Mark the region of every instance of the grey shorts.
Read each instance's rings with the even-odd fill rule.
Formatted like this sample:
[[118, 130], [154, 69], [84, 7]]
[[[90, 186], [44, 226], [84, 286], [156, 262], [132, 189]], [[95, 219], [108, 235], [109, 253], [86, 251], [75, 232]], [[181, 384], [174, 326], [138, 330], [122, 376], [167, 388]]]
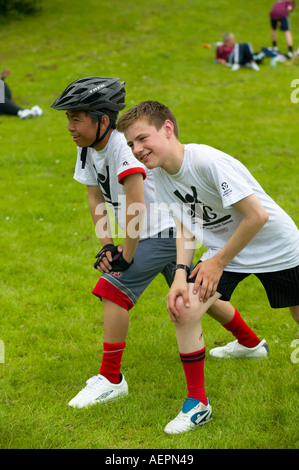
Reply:
[[156, 276], [161, 273], [166, 280], [169, 287], [172, 284], [176, 262], [176, 240], [172, 229], [163, 232], [156, 238], [150, 238], [139, 241], [134, 257], [134, 262], [125, 272], [119, 272], [103, 273], [92, 293], [101, 299], [104, 298], [110, 300], [128, 310], [133, 307], [142, 293]]

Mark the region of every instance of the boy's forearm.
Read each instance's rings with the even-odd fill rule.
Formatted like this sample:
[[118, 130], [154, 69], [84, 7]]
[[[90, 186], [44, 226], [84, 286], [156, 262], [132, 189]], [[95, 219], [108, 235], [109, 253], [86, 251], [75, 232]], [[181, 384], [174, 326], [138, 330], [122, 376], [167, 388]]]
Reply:
[[145, 212], [146, 208], [143, 202], [130, 202], [130, 198], [127, 198], [126, 219], [126, 232], [124, 241], [123, 256], [126, 261], [130, 263], [132, 260], [141, 236], [142, 229]]
[[112, 244], [114, 243], [111, 231], [110, 223], [108, 213], [106, 209], [104, 209], [102, 214], [99, 215], [95, 213], [92, 217], [95, 227], [96, 234], [100, 241], [102, 247], [108, 244]]
[[[255, 196], [253, 197], [249, 196], [246, 201], [241, 202], [234, 205], [242, 213], [243, 217], [238, 227], [231, 237], [221, 250], [214, 256], [214, 259], [219, 265], [223, 269], [227, 266], [238, 253], [244, 249], [257, 234], [268, 220], [268, 215]], [[250, 201], [248, 205], [249, 198], [253, 202], [252, 207]]]
[[243, 250], [259, 231], [262, 227], [262, 225], [247, 223], [249, 222], [243, 219], [239, 226], [235, 232], [229, 240], [224, 246], [214, 257], [214, 258], [223, 270], [232, 260], [236, 256]]
[[[190, 267], [192, 262], [195, 249], [196, 241], [194, 236], [175, 218], [174, 219], [176, 227], [176, 242], [177, 260], [177, 264], [181, 264], [186, 265]], [[181, 275], [180, 270], [176, 272], [176, 275]]]
[[108, 244], [113, 243], [113, 238], [111, 232], [110, 222], [105, 202], [100, 190], [98, 187], [88, 187], [88, 199], [91, 216], [95, 227], [96, 234], [100, 241], [102, 247]]
[[126, 228], [123, 252], [123, 256], [126, 261], [130, 263], [132, 260], [141, 236], [144, 217], [146, 212], [146, 207], [144, 203], [143, 190], [143, 177], [141, 173], [136, 173], [125, 178], [124, 182], [124, 186], [126, 198]]
[[140, 237], [131, 239], [133, 238], [126, 237], [124, 241], [123, 254], [123, 258], [129, 263], [131, 263], [133, 259]]

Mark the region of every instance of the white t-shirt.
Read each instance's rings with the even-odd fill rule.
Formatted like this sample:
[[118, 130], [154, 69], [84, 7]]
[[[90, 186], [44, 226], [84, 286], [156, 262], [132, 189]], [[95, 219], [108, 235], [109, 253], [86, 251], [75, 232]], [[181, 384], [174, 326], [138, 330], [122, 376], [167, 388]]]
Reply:
[[114, 213], [118, 226], [125, 232], [125, 222], [126, 208], [124, 188], [122, 182], [127, 175], [138, 172], [142, 173], [144, 177], [144, 201], [147, 209], [142, 228], [141, 238], [153, 237], [163, 230], [168, 228], [174, 224], [170, 216], [162, 219], [151, 216], [153, 209], [155, 190], [152, 172], [150, 171], [134, 157], [131, 150], [128, 146], [123, 134], [114, 129], [107, 144], [103, 150], [97, 151], [92, 148], [88, 148], [85, 167], [86, 168], [82, 169], [81, 155], [81, 148], [77, 147], [78, 153], [74, 176], [75, 180], [83, 184], [90, 186], [99, 186], [101, 190], [105, 200]]
[[294, 267], [299, 264], [299, 232], [294, 222], [266, 193], [243, 164], [234, 158], [220, 151], [206, 145], [188, 144], [185, 148], [183, 163], [179, 172], [174, 175], [170, 175], [160, 168], [153, 169], [156, 188], [156, 199], [160, 202], [164, 201], [170, 212], [178, 218], [188, 230], [192, 232], [207, 250], [202, 259], [207, 259], [213, 256], [222, 248], [232, 235], [240, 223], [243, 216], [231, 205], [254, 193], [269, 214], [269, 220], [251, 241], [227, 266], [224, 270], [238, 272], [270, 272]]

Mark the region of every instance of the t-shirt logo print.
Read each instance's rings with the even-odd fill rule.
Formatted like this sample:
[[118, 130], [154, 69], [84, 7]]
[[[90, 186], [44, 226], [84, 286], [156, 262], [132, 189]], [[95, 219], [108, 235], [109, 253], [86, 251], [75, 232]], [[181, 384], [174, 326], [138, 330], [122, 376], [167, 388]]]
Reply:
[[[191, 186], [192, 195], [187, 193], [185, 197], [177, 190], [174, 192], [175, 196], [179, 198], [184, 204], [190, 205], [191, 211], [190, 215], [195, 223], [197, 221], [194, 219], [202, 220], [204, 227], [213, 226], [220, 223], [225, 221], [231, 218], [231, 215], [228, 215], [221, 218], [216, 214], [210, 206], [206, 205], [198, 199], [197, 189], [193, 186]], [[231, 191], [229, 188], [228, 186], [228, 190]]]
[[109, 170], [109, 166], [106, 166], [106, 175], [97, 172], [97, 170], [95, 166], [94, 167], [95, 171], [96, 169], [97, 175], [97, 181], [102, 191], [104, 197], [107, 202], [113, 205], [114, 208], [117, 208], [119, 204], [118, 202], [113, 202], [112, 200], [110, 186]]
[[228, 196], [232, 191], [229, 186], [227, 182], [223, 182], [222, 184], [221, 182], [221, 187], [223, 191], [223, 196]]
[[210, 222], [211, 219], [217, 218], [217, 215], [212, 212], [212, 208], [204, 205], [198, 198], [197, 191], [195, 187], [191, 185], [192, 194], [186, 193], [185, 198], [177, 189], [174, 193], [182, 202], [189, 205], [191, 210], [190, 215], [192, 219], [198, 218], [205, 222]]

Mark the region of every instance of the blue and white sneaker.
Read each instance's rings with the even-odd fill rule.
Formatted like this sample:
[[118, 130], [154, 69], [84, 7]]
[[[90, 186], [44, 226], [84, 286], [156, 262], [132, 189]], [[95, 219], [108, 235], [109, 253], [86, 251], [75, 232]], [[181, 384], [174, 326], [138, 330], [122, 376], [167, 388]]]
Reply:
[[108, 379], [101, 375], [97, 375], [87, 380], [87, 385], [67, 404], [71, 407], [76, 408], [82, 408], [97, 404], [98, 403], [103, 404], [117, 399], [128, 395], [128, 386], [126, 381], [123, 375], [120, 383], [116, 384], [111, 383]]
[[184, 432], [193, 431], [197, 427], [202, 426], [208, 422], [212, 419], [212, 409], [209, 400], [207, 405], [205, 405], [197, 399], [191, 398], [187, 398], [183, 404], [182, 411], [178, 414], [176, 418], [169, 422], [166, 426], [164, 430], [166, 434], [179, 434]]

